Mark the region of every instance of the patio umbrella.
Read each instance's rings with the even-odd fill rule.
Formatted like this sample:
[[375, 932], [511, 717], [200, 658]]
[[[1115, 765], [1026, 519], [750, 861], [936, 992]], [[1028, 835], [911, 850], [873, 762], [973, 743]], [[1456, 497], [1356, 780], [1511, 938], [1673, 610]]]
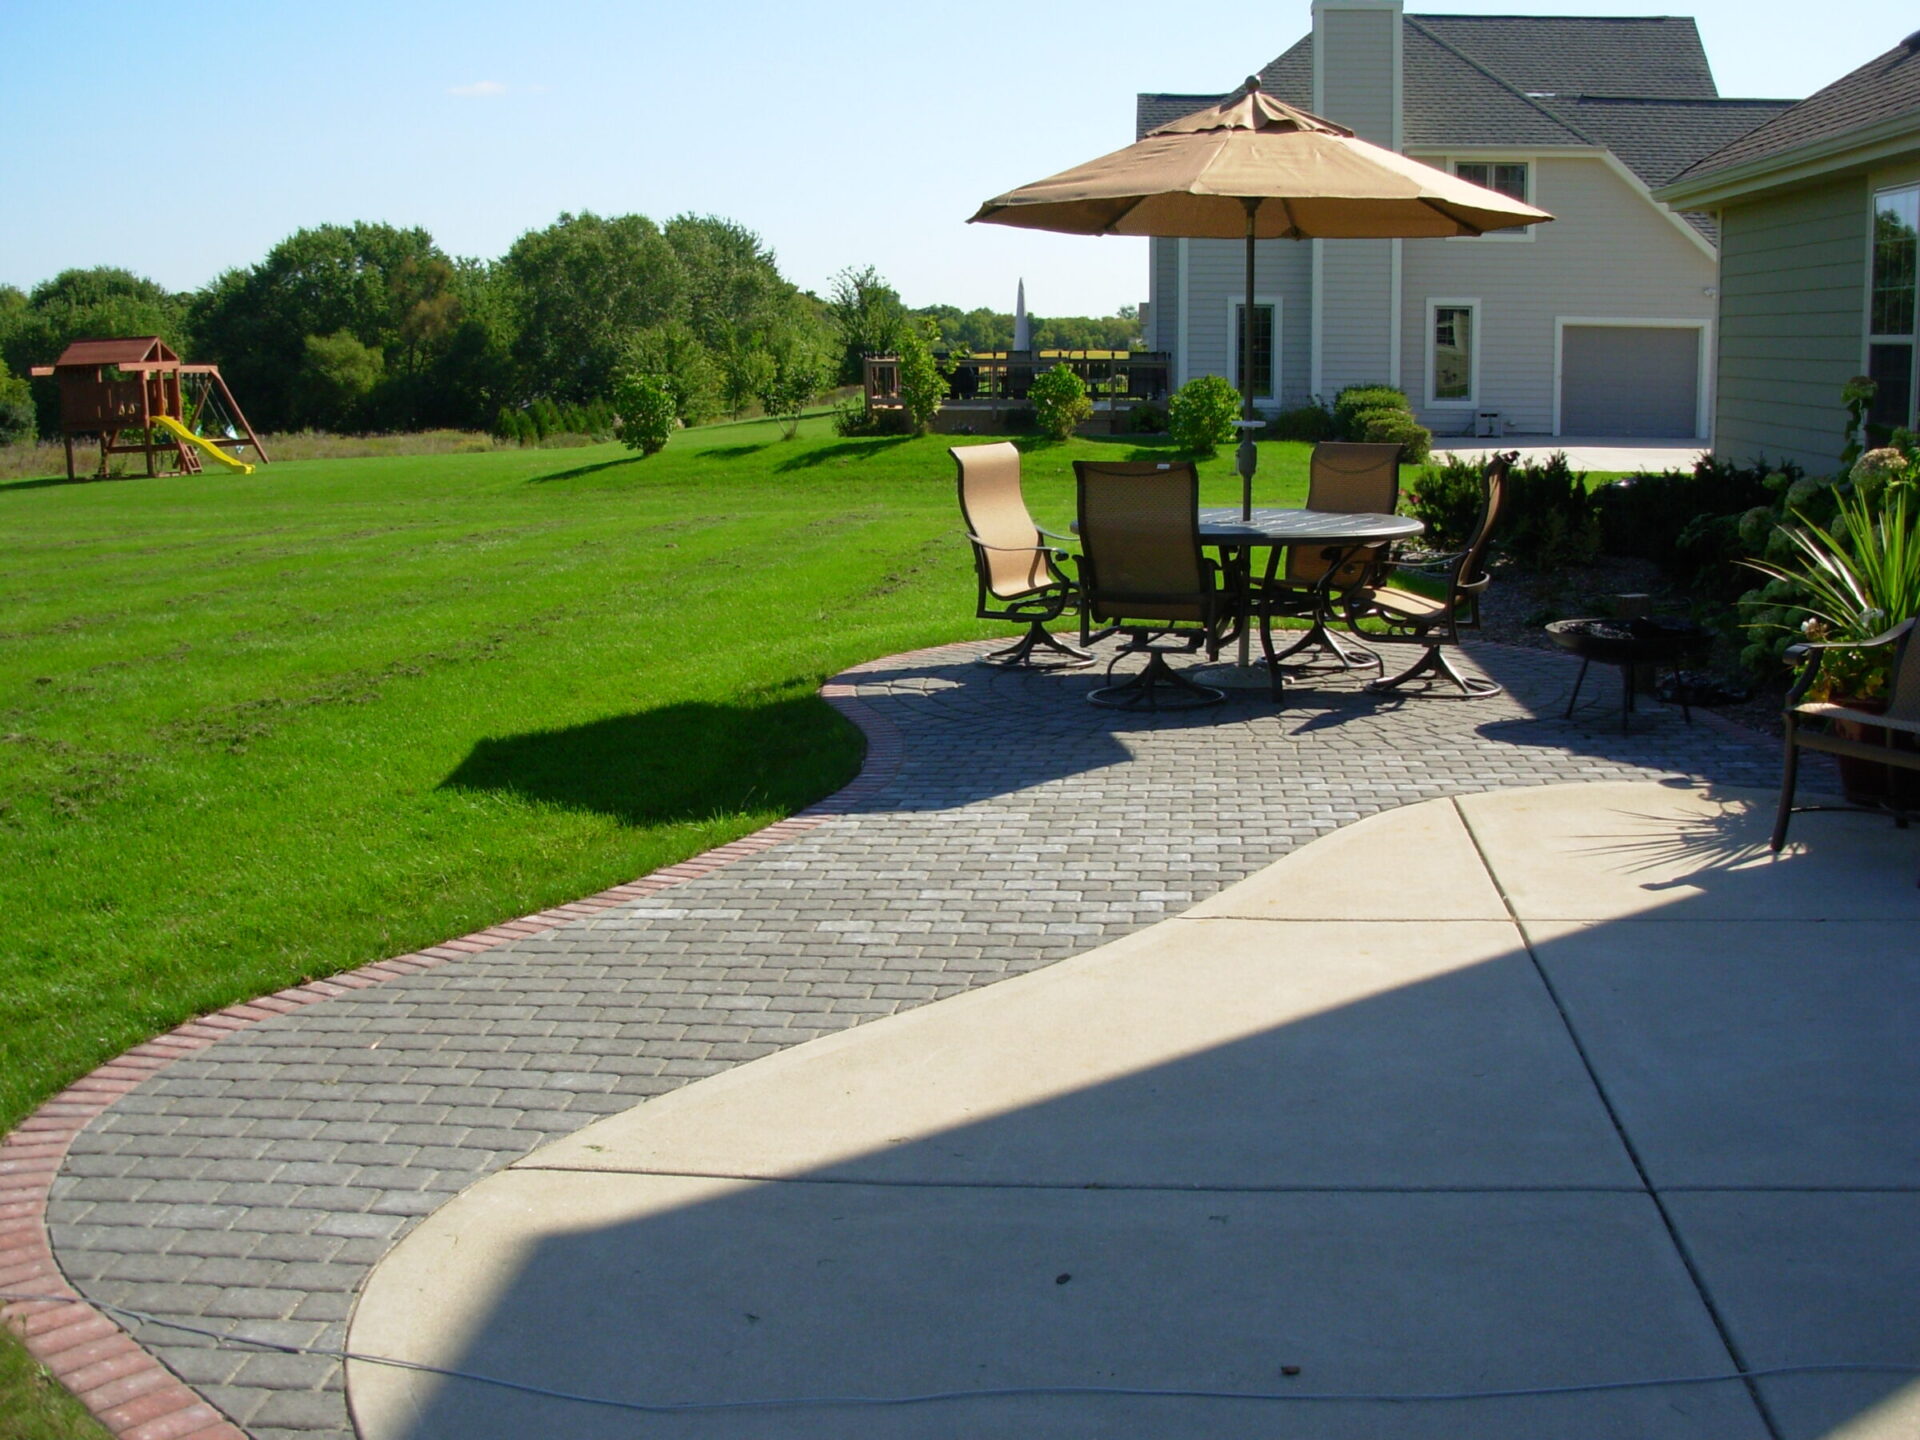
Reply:
[[1243, 479], [1243, 514], [1250, 514], [1255, 452], [1251, 438], [1254, 263], [1256, 239], [1463, 237], [1552, 220], [1551, 214], [1364, 140], [1346, 128], [1265, 95], [1251, 76], [1241, 90], [1218, 105], [1159, 127], [1129, 147], [989, 200], [969, 220], [1067, 233], [1232, 239], [1245, 238], [1246, 282], [1241, 353], [1243, 440], [1236, 459]]

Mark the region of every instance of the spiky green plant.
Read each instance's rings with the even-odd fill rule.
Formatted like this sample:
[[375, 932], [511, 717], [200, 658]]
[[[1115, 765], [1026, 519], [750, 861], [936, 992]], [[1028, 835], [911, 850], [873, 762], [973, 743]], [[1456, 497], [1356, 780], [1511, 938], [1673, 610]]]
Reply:
[[[1916, 531], [1916, 483], [1904, 478], [1869, 491], [1864, 485], [1837, 499], [1836, 518], [1830, 530], [1813, 523], [1798, 509], [1792, 511], [1799, 527], [1781, 527], [1799, 563], [1791, 568], [1759, 559], [1742, 562], [1751, 568], [1794, 587], [1805, 598], [1787, 600], [1784, 607], [1805, 617], [1798, 628], [1811, 639], [1829, 642], [1861, 642], [1872, 638], [1900, 621], [1920, 614], [1920, 531]], [[1839, 694], [1855, 699], [1870, 699], [1886, 691], [1891, 657], [1885, 650], [1840, 652], [1829, 657], [1817, 683], [1816, 700]]]

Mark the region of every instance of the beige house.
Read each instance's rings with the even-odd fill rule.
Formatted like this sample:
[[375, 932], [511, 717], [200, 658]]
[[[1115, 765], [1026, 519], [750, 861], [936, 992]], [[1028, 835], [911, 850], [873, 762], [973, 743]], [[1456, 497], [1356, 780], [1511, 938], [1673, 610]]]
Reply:
[[1867, 374], [1879, 385], [1870, 418], [1880, 427], [1913, 426], [1916, 413], [1916, 251], [1920, 220], [1920, 33], [1691, 167], [1659, 192], [1667, 204], [1712, 212], [1719, 225], [1723, 248], [1718, 334], [1719, 383], [1713, 437], [1714, 450], [1726, 458], [1792, 460], [1815, 474], [1836, 471], [1847, 423], [1841, 389], [1852, 376]]
[[[1651, 189], [1787, 108], [1790, 101], [1720, 99], [1692, 20], [1405, 15], [1399, 0], [1314, 0], [1312, 32], [1259, 72], [1263, 88], [1383, 144], [1546, 208], [1557, 222], [1520, 232], [1442, 241], [1263, 242], [1257, 261], [1253, 377], [1263, 409], [1289, 408], [1353, 384], [1387, 382], [1407, 392], [1422, 421], [1438, 434], [1494, 433], [1705, 438], [1712, 414], [1717, 232], [1709, 217], [1684, 215], [1655, 199]], [[1245, 252], [1240, 241], [1150, 241], [1150, 344], [1173, 355], [1174, 384], [1210, 372], [1238, 381]], [[1218, 100], [1215, 96], [1149, 94], [1138, 97], [1139, 133]]]

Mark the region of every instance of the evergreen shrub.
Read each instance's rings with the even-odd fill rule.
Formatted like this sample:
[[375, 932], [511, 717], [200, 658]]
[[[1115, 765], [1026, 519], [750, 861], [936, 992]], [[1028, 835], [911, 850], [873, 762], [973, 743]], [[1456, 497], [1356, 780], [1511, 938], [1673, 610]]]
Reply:
[[1053, 439], [1063, 440], [1071, 436], [1076, 426], [1092, 417], [1094, 409], [1085, 384], [1068, 365], [1060, 363], [1036, 378], [1029, 387], [1028, 399], [1032, 402], [1039, 430]]
[[1198, 456], [1212, 456], [1221, 445], [1232, 441], [1240, 408], [1238, 394], [1225, 378], [1217, 375], [1204, 375], [1193, 378], [1175, 393], [1169, 405], [1168, 424], [1172, 438], [1180, 449]]

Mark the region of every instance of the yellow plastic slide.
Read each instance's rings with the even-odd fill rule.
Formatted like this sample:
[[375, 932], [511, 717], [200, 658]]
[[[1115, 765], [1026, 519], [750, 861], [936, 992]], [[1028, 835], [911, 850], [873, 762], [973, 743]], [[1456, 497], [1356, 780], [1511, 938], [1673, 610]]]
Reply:
[[182, 440], [192, 444], [219, 462], [248, 474], [253, 473], [253, 466], [236, 459], [219, 447], [194, 434], [178, 421], [169, 416], [162, 415], [154, 417], [154, 423]]

